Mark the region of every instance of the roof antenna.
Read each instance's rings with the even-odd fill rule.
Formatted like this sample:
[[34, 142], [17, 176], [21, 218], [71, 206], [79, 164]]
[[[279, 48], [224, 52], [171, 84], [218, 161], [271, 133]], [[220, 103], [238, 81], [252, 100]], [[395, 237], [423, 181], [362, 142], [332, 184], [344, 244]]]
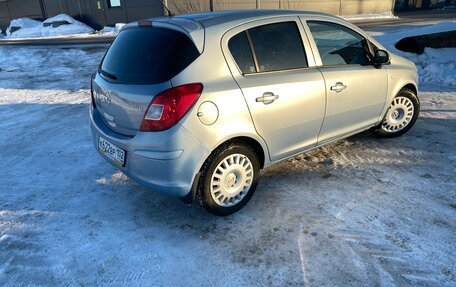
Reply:
[[[168, 16], [175, 16], [175, 14], [171, 12], [167, 6], [167, 5], [167, 1], [166, 0], [164, 1], [162, 0], [160, 0], [160, 1], [167, 12]], [[164, 2], [166, 1], [166, 2], [166, 3]]]

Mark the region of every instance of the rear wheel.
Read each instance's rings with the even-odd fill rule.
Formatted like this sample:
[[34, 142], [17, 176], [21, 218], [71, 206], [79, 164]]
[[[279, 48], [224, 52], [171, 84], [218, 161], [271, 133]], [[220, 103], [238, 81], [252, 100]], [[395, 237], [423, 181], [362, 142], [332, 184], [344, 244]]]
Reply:
[[231, 214], [241, 209], [250, 199], [255, 191], [259, 175], [260, 167], [259, 161], [257, 156], [253, 149], [246, 145], [235, 143], [222, 146], [212, 153], [204, 165], [202, 171], [202, 177], [199, 190], [201, 197], [202, 203], [206, 210], [213, 214], [223, 216]]
[[402, 89], [399, 93], [393, 100], [388, 109], [386, 113], [384, 118], [379, 126], [374, 130], [377, 135], [384, 137], [394, 137], [399, 136], [405, 133], [413, 126], [417, 119], [420, 109], [420, 104], [418, 99], [414, 92], [408, 89]]

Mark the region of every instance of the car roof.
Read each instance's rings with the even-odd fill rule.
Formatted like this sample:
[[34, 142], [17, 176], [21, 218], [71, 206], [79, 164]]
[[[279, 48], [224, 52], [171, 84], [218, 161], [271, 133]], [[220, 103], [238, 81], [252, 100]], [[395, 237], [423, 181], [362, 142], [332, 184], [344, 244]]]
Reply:
[[340, 19], [336, 16], [324, 13], [307, 11], [283, 10], [264, 10], [259, 9], [255, 10], [231, 10], [227, 11], [207, 12], [200, 13], [186, 14], [174, 16], [176, 18], [182, 18], [195, 21], [200, 23], [206, 28], [224, 24], [230, 23], [234, 25], [249, 21], [263, 18], [285, 16], [328, 16], [333, 18]]
[[[343, 20], [337, 16], [324, 13], [308, 11], [282, 10], [266, 10], [259, 9], [255, 10], [232, 10], [212, 12], [207, 12], [187, 14], [182, 14], [174, 16], [164, 16], [147, 20], [153, 22], [155, 26], [164, 26], [168, 28], [175, 29], [185, 33], [192, 39], [201, 53], [203, 50], [205, 39], [205, 31], [211, 30], [212, 35], [218, 37], [230, 29], [241, 24], [256, 20], [264, 19], [283, 16], [295, 16], [314, 17], [319, 18], [323, 17], [328, 19]], [[140, 21], [136, 21], [123, 26], [121, 31], [132, 27], [137, 27]]]

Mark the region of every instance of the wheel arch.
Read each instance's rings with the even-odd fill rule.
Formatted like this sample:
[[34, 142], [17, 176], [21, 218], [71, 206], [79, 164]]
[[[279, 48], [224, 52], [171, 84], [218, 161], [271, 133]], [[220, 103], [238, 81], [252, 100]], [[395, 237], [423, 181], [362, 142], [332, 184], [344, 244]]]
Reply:
[[418, 95], [418, 91], [417, 86], [413, 83], [409, 83], [405, 85], [400, 89], [399, 90], [396, 95], [401, 91], [404, 89], [408, 89], [412, 91], [417, 97]]
[[[206, 160], [198, 174], [198, 178], [195, 179], [193, 193], [193, 198], [190, 202], [198, 198], [198, 200], [208, 212], [217, 215], [223, 216], [231, 214], [237, 211], [245, 205], [250, 199], [255, 191], [258, 181], [259, 175], [259, 171], [264, 165], [265, 152], [260, 142], [251, 137], [245, 136], [237, 136], [228, 139], [219, 144], [211, 153]], [[216, 172], [217, 165], [224, 165], [222, 162], [228, 156], [238, 153], [248, 154], [250, 158], [252, 151], [256, 156], [259, 164], [253, 164], [249, 169], [251, 173], [251, 179], [250, 183], [247, 182], [245, 176], [240, 177], [244, 182], [240, 181], [240, 190], [234, 191], [237, 193], [233, 195], [229, 194], [221, 188], [220, 173], [218, 183], [220, 189], [213, 190], [214, 183], [212, 174]], [[244, 184], [249, 184], [248, 189], [240, 199], [232, 205], [225, 206], [220, 201], [220, 195], [224, 204], [226, 197], [230, 200], [238, 195], [245, 188]], [[234, 150], [243, 150], [243, 152], [236, 151]], [[231, 173], [234, 171], [227, 170]], [[215, 162], [216, 165], [211, 165]], [[227, 171], [225, 164], [225, 171]], [[242, 167], [247, 168], [244, 165]], [[235, 176], [236, 183], [237, 180]]]
[[260, 164], [260, 168], [264, 168], [266, 157], [267, 159], [266, 149], [262, 146], [260, 142], [252, 137], [247, 136], [243, 135], [239, 135], [225, 140], [219, 144], [218, 144], [216, 148], [214, 148], [211, 154], [216, 150], [220, 148], [225, 145], [228, 145], [232, 143], [237, 143], [246, 145], [252, 148], [257, 156]]

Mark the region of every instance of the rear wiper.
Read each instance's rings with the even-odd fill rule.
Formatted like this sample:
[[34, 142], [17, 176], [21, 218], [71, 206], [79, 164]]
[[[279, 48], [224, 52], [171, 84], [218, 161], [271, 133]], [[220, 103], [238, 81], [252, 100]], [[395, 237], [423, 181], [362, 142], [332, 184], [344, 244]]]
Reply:
[[117, 77], [114, 75], [105, 71], [100, 68], [99, 71], [102, 75], [107, 77], [113, 80], [117, 80]]

